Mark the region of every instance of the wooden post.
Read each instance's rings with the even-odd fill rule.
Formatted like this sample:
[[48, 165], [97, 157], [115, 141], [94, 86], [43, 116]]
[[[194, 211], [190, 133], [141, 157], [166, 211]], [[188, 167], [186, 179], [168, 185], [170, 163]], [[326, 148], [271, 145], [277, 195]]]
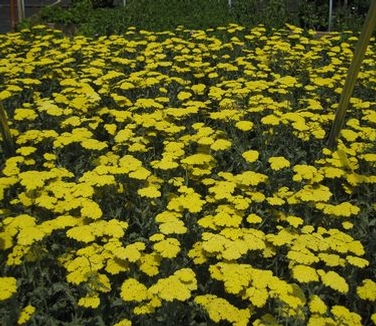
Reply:
[[15, 31], [16, 27], [17, 20], [15, 11], [16, 7], [16, 5], [15, 0], [10, 0], [10, 4], [11, 18], [11, 25], [12, 31]]

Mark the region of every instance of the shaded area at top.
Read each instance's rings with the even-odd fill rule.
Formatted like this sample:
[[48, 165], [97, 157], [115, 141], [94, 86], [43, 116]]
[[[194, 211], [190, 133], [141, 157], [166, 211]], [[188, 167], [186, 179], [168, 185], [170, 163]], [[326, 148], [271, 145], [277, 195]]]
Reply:
[[[2, 34], [7, 33], [12, 31], [11, 7], [10, 4], [12, 0], [0, 0], [0, 33]], [[51, 4], [55, 2], [54, 0], [25, 0], [25, 17], [28, 18], [36, 13], [44, 6]], [[17, 19], [18, 12], [16, 7], [15, 10], [15, 14]], [[67, 0], [63, 0], [64, 4], [67, 3]]]

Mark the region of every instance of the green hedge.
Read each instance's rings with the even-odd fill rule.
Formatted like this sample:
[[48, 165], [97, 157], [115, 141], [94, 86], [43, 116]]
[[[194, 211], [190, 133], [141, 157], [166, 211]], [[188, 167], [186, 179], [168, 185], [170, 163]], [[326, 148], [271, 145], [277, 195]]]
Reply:
[[[64, 27], [75, 26], [75, 32], [89, 36], [117, 34], [125, 31], [130, 26], [150, 30], [161, 30], [172, 29], [180, 25], [193, 29], [203, 29], [235, 23], [250, 27], [262, 24], [270, 28], [279, 28], [288, 23], [303, 27], [307, 29], [328, 30], [328, 1], [318, 0], [232, 0], [232, 7], [228, 8], [228, 0], [127, 0], [124, 7], [121, 2], [115, 3], [111, 0], [106, 1], [98, 0], [74, 0], [70, 8], [52, 7], [46, 7], [36, 16], [20, 24], [20, 29], [29, 25], [44, 23], [58, 24]], [[332, 22], [332, 29], [337, 31], [346, 30], [359, 31], [371, 0], [354, 0], [345, 5], [340, 6], [335, 0]]]

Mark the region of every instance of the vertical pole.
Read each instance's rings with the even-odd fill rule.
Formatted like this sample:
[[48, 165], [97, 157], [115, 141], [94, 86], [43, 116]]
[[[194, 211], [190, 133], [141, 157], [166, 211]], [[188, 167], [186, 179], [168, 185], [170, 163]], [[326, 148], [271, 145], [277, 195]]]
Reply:
[[18, 17], [18, 22], [22, 21], [25, 17], [25, 9], [24, 0], [17, 0]]
[[333, 0], [329, 0], [329, 14], [328, 27], [328, 31], [330, 32], [332, 28], [332, 18], [333, 4]]
[[17, 20], [15, 11], [16, 5], [15, 0], [10, 0], [11, 19], [11, 25], [12, 31], [15, 31], [16, 27], [16, 22]]

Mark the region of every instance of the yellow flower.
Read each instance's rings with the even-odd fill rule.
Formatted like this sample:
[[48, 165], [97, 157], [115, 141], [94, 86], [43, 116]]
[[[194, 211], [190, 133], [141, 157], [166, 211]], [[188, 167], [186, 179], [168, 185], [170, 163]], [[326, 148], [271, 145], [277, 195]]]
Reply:
[[340, 266], [345, 266], [346, 261], [343, 258], [336, 254], [330, 254], [322, 252], [323, 253], [318, 253], [318, 256], [320, 260], [324, 262], [327, 266], [331, 267]]
[[185, 226], [183, 221], [178, 218], [181, 217], [181, 214], [176, 212], [169, 211], [165, 211], [165, 212], [159, 214], [155, 217], [155, 221], [162, 224], [159, 227], [161, 233], [166, 234], [182, 234], [186, 233], [187, 229]]
[[216, 139], [210, 146], [210, 148], [215, 151], [224, 150], [229, 149], [231, 147], [232, 143], [230, 141], [223, 139]]
[[277, 233], [279, 234], [268, 234], [267, 239], [275, 246], [282, 246], [286, 244], [291, 244], [295, 239], [295, 235], [291, 232], [284, 228], [283, 228]]
[[80, 211], [82, 217], [87, 217], [94, 220], [102, 217], [103, 213], [99, 205], [95, 202], [89, 199], [84, 198], [86, 199], [82, 201], [82, 207]]
[[[293, 178], [294, 181], [310, 180], [314, 180], [317, 175], [317, 170], [314, 166], [306, 165], [295, 165], [293, 168], [295, 174]], [[316, 180], [319, 181], [321, 180]]]
[[298, 250], [290, 250], [287, 255], [287, 259], [288, 258], [293, 261], [300, 264], [310, 265], [319, 261], [319, 259], [316, 255], [306, 248], [298, 248]]
[[35, 204], [39, 206], [47, 209], [53, 211], [56, 205], [57, 201], [57, 199], [48, 195], [44, 194], [40, 195], [35, 201]]
[[362, 153], [361, 158], [368, 162], [376, 162], [376, 154], [372, 153], [366, 153], [368, 154], [363, 154]]
[[141, 180], [146, 180], [151, 174], [151, 172], [145, 168], [144, 167], [140, 167], [136, 169], [136, 170], [129, 173], [129, 177], [134, 179]]
[[161, 193], [156, 186], [152, 185], [147, 187], [139, 189], [137, 192], [141, 197], [153, 198], [157, 198], [161, 197], [162, 194]]
[[277, 171], [290, 166], [290, 162], [282, 156], [277, 156], [279, 157], [270, 157], [268, 160], [269, 164], [270, 162], [271, 169]]
[[130, 278], [126, 280], [122, 284], [121, 288], [120, 297], [125, 301], [134, 301], [139, 302], [150, 299], [151, 295], [148, 291], [147, 287], [134, 278]]
[[124, 272], [129, 270], [129, 267], [127, 262], [114, 257], [115, 258], [109, 258], [106, 263], [105, 271], [113, 275], [116, 275], [120, 273], [120, 272]]
[[3, 301], [10, 298], [11, 296], [17, 292], [17, 280], [13, 277], [0, 277], [0, 301]]
[[153, 245], [154, 250], [158, 253], [164, 258], [175, 258], [180, 251], [180, 243], [177, 239], [173, 238], [167, 238], [163, 240], [158, 242]]
[[144, 108], [154, 108], [163, 109], [163, 105], [157, 102], [153, 99], [149, 98], [138, 98], [135, 103], [134, 105], [137, 107]]
[[170, 210], [177, 211], [177, 212], [182, 211], [186, 209], [190, 212], [193, 213], [197, 213], [201, 211], [203, 206], [205, 203], [205, 201], [201, 199], [199, 194], [194, 192], [190, 193], [184, 194], [182, 194], [179, 196], [171, 199], [166, 207]]
[[251, 163], [257, 161], [257, 160], [259, 157], [259, 152], [255, 150], [249, 150], [242, 153], [242, 156], [246, 161]]
[[136, 158], [131, 155], [124, 155], [121, 159], [120, 157], [119, 163], [120, 171], [124, 173], [129, 173], [129, 172], [137, 170], [138, 168], [142, 166], [142, 162]]
[[319, 278], [317, 273], [315, 269], [309, 266], [303, 265], [294, 265], [292, 269], [293, 277], [297, 280], [302, 283], [306, 283], [310, 282], [319, 281]]
[[[252, 171], [246, 171], [242, 173], [237, 175], [236, 176], [236, 180], [240, 185], [245, 186], [257, 186], [258, 184], [266, 182], [269, 179], [266, 175]], [[252, 195], [252, 200], [258, 201], [262, 201], [266, 198], [265, 197], [262, 193], [257, 193], [253, 192]]]
[[352, 265], [361, 268], [365, 268], [363, 267], [369, 266], [369, 261], [365, 259], [359, 257], [353, 256], [348, 255], [347, 257], [346, 255], [346, 261], [350, 263]]
[[275, 317], [270, 314], [266, 314], [262, 316], [261, 319], [257, 319], [253, 322], [253, 326], [259, 326], [274, 325], [278, 325], [278, 321], [275, 318]]
[[156, 308], [158, 308], [162, 306], [162, 301], [159, 297], [155, 296], [153, 296], [147, 303], [143, 303], [140, 305], [135, 307], [133, 311], [135, 315], [142, 315], [149, 314], [149, 315], [155, 312]]
[[159, 161], [152, 161], [151, 164], [152, 167], [158, 169], [165, 170], [174, 169], [178, 167], [179, 165], [177, 162], [173, 161], [174, 160], [170, 157], [164, 157]]
[[104, 128], [110, 135], [114, 136], [116, 133], [117, 129], [117, 125], [115, 124], [106, 124], [105, 123]]
[[46, 233], [41, 226], [35, 226], [33, 227], [28, 227], [21, 229], [17, 237], [17, 242], [19, 245], [26, 246], [32, 245], [34, 243], [41, 240], [46, 236]]
[[190, 92], [182, 91], [178, 93], [177, 98], [181, 101], [183, 101], [188, 99], [193, 95]]
[[95, 139], [87, 138], [89, 139], [84, 139], [80, 142], [82, 146], [83, 147], [90, 150], [102, 150], [108, 147], [106, 143], [104, 142], [99, 141]]
[[134, 242], [136, 243], [129, 244], [126, 246], [124, 250], [122, 250], [122, 254], [120, 258], [124, 259], [125, 257], [128, 261], [132, 262], [135, 262], [141, 258], [141, 250], [142, 252], [145, 248], [145, 244], [142, 242]]
[[[225, 287], [226, 292], [232, 294], [238, 294], [249, 287], [251, 283], [253, 278], [255, 278], [256, 270], [251, 267], [252, 266], [247, 264], [229, 263], [217, 263], [219, 264], [209, 266], [209, 270], [212, 278], [223, 282]], [[261, 276], [260, 274], [256, 276]]]
[[199, 295], [195, 297], [194, 301], [198, 304], [204, 307], [208, 314], [211, 320], [217, 323], [221, 321], [227, 321], [231, 323], [235, 326], [247, 326], [251, 315], [250, 310], [246, 309], [240, 309], [231, 304], [226, 300], [215, 295], [207, 294], [205, 295]]
[[159, 272], [159, 268], [158, 270], [161, 260], [161, 259], [160, 255], [154, 252], [150, 254], [144, 254], [140, 259], [140, 264], [139, 266], [140, 270], [149, 276], [154, 276], [158, 274]]
[[245, 293], [244, 298], [246, 298], [256, 307], [260, 308], [264, 307], [267, 302], [269, 298], [268, 290], [265, 288], [260, 288], [250, 287], [246, 289]]
[[34, 313], [36, 309], [35, 307], [31, 305], [27, 305], [27, 306], [23, 308], [18, 319], [17, 324], [19, 325], [23, 325], [28, 322]]
[[267, 197], [266, 199], [268, 203], [272, 206], [280, 206], [284, 204], [285, 202], [285, 200], [277, 197]]
[[188, 300], [191, 296], [191, 292], [197, 289], [197, 282], [195, 273], [191, 269], [187, 268], [182, 269], [178, 270], [172, 275], [166, 278], [159, 279], [156, 284], [152, 285], [149, 289], [149, 292], [153, 294], [158, 296], [161, 300], [171, 301], [175, 300], [182, 301]]
[[360, 208], [348, 202], [343, 202], [343, 203], [336, 205], [332, 205], [325, 203], [317, 203], [316, 206], [317, 208], [322, 210], [325, 214], [332, 215], [338, 217], [349, 217], [352, 215], [356, 215], [360, 212]]
[[262, 218], [256, 214], [252, 213], [253, 214], [248, 215], [247, 220], [246, 218], [247, 222], [248, 222], [252, 224], [258, 224], [262, 222]]
[[371, 316], [372, 323], [373, 322], [376, 326], [376, 313], [373, 313]]
[[127, 128], [119, 131], [116, 135], [114, 139], [116, 143], [126, 143], [135, 136], [133, 131], [131, 129]]
[[296, 228], [303, 224], [304, 222], [304, 220], [302, 218], [295, 216], [290, 215], [286, 217], [286, 221], [292, 226]]
[[107, 275], [99, 273], [93, 273], [90, 277], [87, 283], [88, 287], [93, 291], [97, 291], [107, 293], [111, 290], [111, 284], [109, 279]]
[[[304, 202], [314, 201], [315, 202], [327, 202], [332, 197], [332, 193], [329, 188], [323, 185], [315, 186], [310, 185], [306, 185], [294, 195], [300, 199]], [[288, 201], [288, 202], [291, 201], [291, 197]]]
[[194, 154], [187, 157], [181, 160], [181, 163], [189, 165], [198, 165], [207, 164], [212, 162], [216, 160], [209, 154], [199, 153], [198, 154]]
[[360, 326], [365, 325], [362, 323], [361, 316], [358, 314], [350, 311], [345, 307], [337, 305], [335, 305], [331, 308], [331, 312], [335, 318], [335, 320], [344, 325], [353, 326]]
[[320, 315], [314, 314], [312, 314], [309, 319], [307, 325], [308, 326], [322, 326], [333, 325], [337, 325], [336, 321], [329, 317], [324, 317]]
[[26, 190], [30, 191], [35, 190], [38, 188], [43, 187], [47, 178], [47, 175], [41, 172], [35, 171], [29, 171], [25, 172], [21, 172], [19, 175], [21, 182], [20, 180], [21, 185], [25, 186]]
[[85, 296], [79, 299], [78, 303], [78, 307], [79, 306], [87, 308], [91, 308], [95, 309], [95, 308], [99, 307], [100, 303], [100, 299], [98, 294], [96, 293]]
[[34, 121], [38, 116], [35, 110], [24, 108], [17, 108], [15, 111], [14, 119], [17, 121], [23, 121], [25, 120]]
[[127, 90], [135, 88], [135, 85], [134, 84], [127, 81], [123, 81], [125, 82], [122, 82], [119, 86], [120, 89]]
[[63, 113], [63, 109], [62, 109], [55, 104], [52, 103], [54, 102], [47, 100], [42, 100], [38, 102], [37, 102], [39, 109], [46, 112], [48, 114], [52, 116], [61, 116]]
[[193, 92], [200, 95], [204, 94], [204, 89], [205, 91], [206, 85], [204, 84], [195, 84], [197, 85], [193, 85], [191, 88]]
[[253, 123], [251, 121], [241, 120], [243, 121], [238, 121], [235, 125], [237, 129], [244, 131], [248, 131], [252, 129], [253, 127]]
[[[70, 190], [73, 197], [90, 197], [94, 194], [94, 190], [93, 186], [86, 183], [78, 183], [80, 184], [75, 184]], [[55, 184], [54, 187], [56, 187]]]
[[70, 238], [87, 243], [91, 242], [95, 240], [95, 237], [93, 233], [93, 229], [88, 225], [83, 225], [81, 226], [77, 226], [69, 229], [66, 233], [66, 235]]
[[235, 182], [229, 181], [217, 181], [215, 185], [209, 188], [209, 193], [214, 194], [214, 198], [218, 200], [223, 199], [229, 198], [235, 190], [236, 186], [237, 186]]
[[309, 306], [311, 313], [317, 313], [321, 315], [322, 315], [326, 314], [327, 310], [327, 307], [324, 301], [317, 295], [312, 295], [310, 299]]
[[320, 276], [322, 283], [327, 286], [339, 292], [344, 294], [348, 293], [349, 289], [349, 287], [345, 279], [336, 272], [332, 271], [326, 272], [323, 270], [317, 270], [317, 272]]
[[365, 279], [364, 281], [363, 279], [362, 285], [357, 287], [357, 290], [356, 290], [359, 297], [364, 300], [375, 301], [376, 301], [376, 282], [370, 279]]
[[124, 319], [120, 321], [113, 325], [114, 326], [132, 326], [132, 322], [131, 321], [127, 319]]
[[346, 230], [349, 230], [353, 228], [354, 226], [354, 224], [350, 222], [346, 221], [342, 223], [342, 227]]
[[6, 90], [4, 90], [0, 92], [0, 101], [4, 100], [12, 96], [12, 93]]
[[320, 169], [320, 173], [321, 173], [327, 178], [338, 178], [344, 175], [345, 173], [346, 172], [342, 169], [334, 167], [331, 167], [327, 166], [329, 167], [324, 167]]
[[343, 138], [350, 142], [354, 142], [360, 135], [360, 134], [353, 131], [349, 129], [341, 129], [340, 134]]
[[[21, 163], [25, 161], [25, 158], [21, 156], [16, 156], [14, 157], [8, 158], [6, 161], [5, 166], [2, 171], [2, 173], [6, 176], [14, 176], [19, 174], [20, 173], [20, 169], [18, 166], [19, 163]], [[1, 178], [2, 182], [5, 182], [5, 179]], [[13, 179], [9, 179], [7, 180], [11, 180]], [[17, 180], [18, 182], [18, 177]]]
[[261, 119], [261, 123], [267, 125], [279, 125], [281, 121], [281, 118], [275, 115], [271, 114], [266, 116]]

